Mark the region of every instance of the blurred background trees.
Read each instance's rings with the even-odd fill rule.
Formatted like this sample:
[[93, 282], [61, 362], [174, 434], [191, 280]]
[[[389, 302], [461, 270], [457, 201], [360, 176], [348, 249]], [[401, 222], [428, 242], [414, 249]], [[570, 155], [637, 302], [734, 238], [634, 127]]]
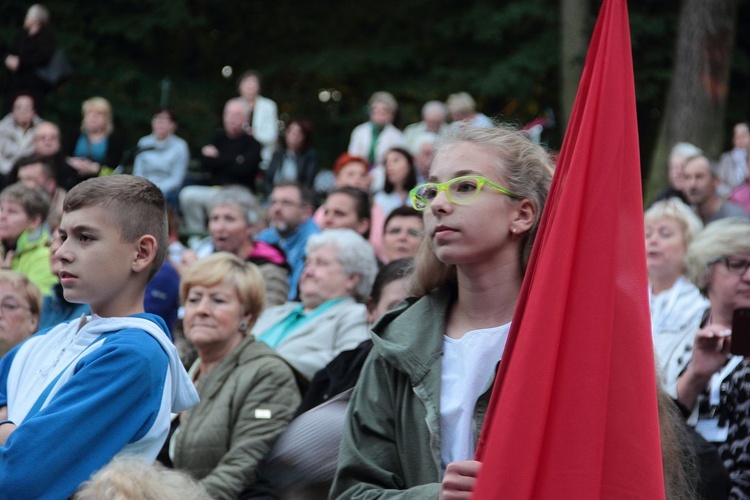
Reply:
[[[223, 102], [236, 93], [236, 77], [246, 69], [257, 69], [264, 75], [263, 94], [277, 101], [282, 121], [304, 116], [315, 123], [315, 143], [325, 168], [346, 148], [351, 129], [366, 118], [366, 102], [373, 90], [391, 90], [401, 105], [396, 124], [402, 126], [419, 119], [420, 106], [428, 99], [445, 99], [450, 92], [469, 91], [485, 114], [522, 125], [552, 110], [558, 125], [545, 131], [541, 139], [554, 149], [559, 148], [590, 32], [601, 2], [597, 0], [509, 0], [504, 2], [440, 0], [383, 0], [368, 2], [277, 0], [273, 2], [221, 0], [157, 0], [93, 2], [78, 0], [47, 0], [53, 30], [76, 67], [76, 75], [49, 95], [46, 117], [63, 124], [63, 130], [74, 130], [80, 120], [80, 102], [96, 94], [112, 100], [117, 126], [130, 145], [150, 131], [150, 116], [159, 104], [168, 104], [177, 111], [181, 134], [196, 151], [219, 125]], [[660, 169], [668, 141], [691, 140], [713, 154], [729, 148], [731, 125], [747, 119], [750, 111], [750, 32], [736, 23], [750, 18], [750, 3], [746, 0], [631, 0], [630, 9], [643, 170], [645, 179], [653, 162]], [[0, 42], [9, 43], [20, 28], [28, 4], [7, 1], [0, 6]], [[705, 81], [705, 68], [684, 58], [706, 57], [713, 80]], [[685, 113], [704, 126], [687, 134]], [[699, 93], [723, 103], [696, 106]], [[665, 181], [667, 176], [654, 172], [653, 184]], [[680, 39], [693, 43], [686, 50]], [[692, 14], [692, 24], [683, 18]]]

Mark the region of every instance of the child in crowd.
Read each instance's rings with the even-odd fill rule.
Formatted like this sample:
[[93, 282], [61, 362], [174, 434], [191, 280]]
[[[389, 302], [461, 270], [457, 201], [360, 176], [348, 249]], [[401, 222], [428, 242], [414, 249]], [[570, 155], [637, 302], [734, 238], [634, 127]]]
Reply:
[[93, 314], [40, 332], [7, 354], [0, 362], [0, 493], [5, 498], [65, 498], [74, 493], [78, 486], [119, 453], [138, 455], [152, 462], [168, 435], [171, 412], [180, 412], [198, 403], [197, 393], [182, 365], [167, 328], [161, 318], [143, 312], [144, 291], [149, 280], [160, 267], [167, 251], [167, 229], [164, 195], [153, 183], [141, 178], [123, 175], [93, 178], [74, 187], [66, 197], [59, 232], [63, 243], [55, 252], [61, 264], [60, 276], [66, 300], [89, 304]]
[[48, 194], [40, 188], [30, 188], [19, 182], [4, 189], [0, 194], [0, 240], [2, 247], [0, 267], [13, 270], [28, 277], [30, 281], [39, 287], [43, 295], [50, 295], [52, 286], [57, 282], [57, 277], [52, 273], [49, 260], [49, 236], [44, 227], [44, 222], [47, 217], [50, 203]]

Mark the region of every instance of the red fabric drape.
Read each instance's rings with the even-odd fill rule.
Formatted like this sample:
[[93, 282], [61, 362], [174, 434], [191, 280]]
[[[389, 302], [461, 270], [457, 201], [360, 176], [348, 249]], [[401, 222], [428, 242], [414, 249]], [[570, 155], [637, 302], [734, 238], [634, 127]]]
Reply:
[[535, 247], [520, 295], [476, 457], [484, 463], [473, 496], [479, 499], [656, 499], [664, 497], [653, 351], [650, 329], [634, 84], [626, 0], [605, 0], [593, 35], [570, 123], [565, 137]]

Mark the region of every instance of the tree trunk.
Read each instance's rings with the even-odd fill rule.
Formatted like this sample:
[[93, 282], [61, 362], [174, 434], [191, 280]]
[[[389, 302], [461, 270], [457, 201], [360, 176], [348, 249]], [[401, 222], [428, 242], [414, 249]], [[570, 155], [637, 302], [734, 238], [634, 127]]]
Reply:
[[667, 185], [667, 162], [669, 151], [677, 142], [689, 142], [701, 148], [710, 156], [715, 157], [720, 153], [724, 130], [724, 120], [732, 50], [734, 45], [736, 16], [738, 4], [737, 0], [684, 0], [679, 19], [675, 64], [664, 117], [651, 165], [646, 199], [651, 199]]
[[581, 75], [587, 47], [589, 34], [585, 30], [588, 17], [590, 0], [560, 0], [560, 14], [561, 18], [560, 29], [561, 71], [561, 108], [562, 112], [560, 117], [561, 137], [564, 133], [564, 130], [570, 117]]

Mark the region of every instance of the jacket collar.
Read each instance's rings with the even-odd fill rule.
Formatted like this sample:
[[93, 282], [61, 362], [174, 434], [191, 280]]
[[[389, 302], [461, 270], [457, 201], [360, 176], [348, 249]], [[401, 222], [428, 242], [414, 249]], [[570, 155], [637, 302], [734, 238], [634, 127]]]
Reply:
[[443, 345], [443, 336], [445, 332], [448, 308], [454, 299], [450, 291], [442, 289], [420, 298], [410, 297], [384, 316], [373, 328], [373, 349], [394, 366], [408, 375], [414, 384], [419, 383], [429, 371], [434, 362], [438, 361], [442, 355]]

